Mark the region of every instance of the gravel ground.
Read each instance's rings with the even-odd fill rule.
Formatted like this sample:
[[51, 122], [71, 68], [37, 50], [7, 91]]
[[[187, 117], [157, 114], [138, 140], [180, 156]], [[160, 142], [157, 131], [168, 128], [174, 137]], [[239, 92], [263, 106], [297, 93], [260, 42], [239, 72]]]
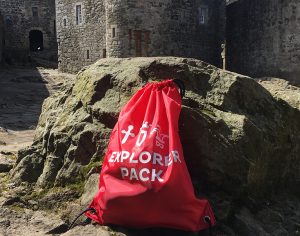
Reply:
[[[76, 75], [61, 73], [54, 69], [34, 68], [8, 67], [0, 68], [0, 163], [3, 167], [9, 158], [14, 158], [18, 150], [24, 147], [31, 145], [34, 136], [34, 132], [40, 114], [43, 101], [63, 84], [64, 80], [74, 79]], [[14, 194], [13, 190], [6, 189], [5, 180], [8, 173], [0, 173], [0, 236], [8, 236], [13, 235], [17, 236], [34, 235], [32, 236], [44, 235], [53, 228], [61, 226], [64, 222], [55, 214], [48, 213], [14, 206], [5, 206], [8, 200], [13, 200], [12, 194]]]

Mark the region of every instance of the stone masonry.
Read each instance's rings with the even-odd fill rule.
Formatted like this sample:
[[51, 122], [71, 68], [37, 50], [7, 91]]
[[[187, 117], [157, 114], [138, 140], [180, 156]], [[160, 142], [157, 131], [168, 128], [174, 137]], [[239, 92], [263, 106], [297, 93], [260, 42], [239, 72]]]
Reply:
[[[83, 66], [91, 64], [97, 60], [104, 57], [106, 53], [106, 43], [105, 8], [103, 0], [82, 0], [78, 1], [70, 0], [57, 0], [56, 7], [58, 47], [59, 57], [59, 67], [62, 71], [75, 72], [81, 69]], [[81, 8], [80, 9], [81, 14], [77, 16], [81, 18], [81, 22], [76, 20], [80, 20], [76, 16], [76, 6]]]
[[256, 77], [266, 76], [279, 77], [300, 84], [300, 0], [239, 0], [227, 6], [227, 33], [226, 37], [227, 47], [227, 69], [244, 74]]
[[79, 70], [83, 66], [88, 65], [100, 58], [107, 57], [166, 56], [174, 56], [191, 57], [201, 59], [218, 66], [221, 64], [221, 45], [224, 41], [225, 19], [225, 0], [128, 0], [124, 1], [116, 0], [83, 0], [79, 1], [65, 0], [57, 0], [57, 24], [59, 51], [59, 69], [63, 71], [69, 71], [74, 72]]
[[3, 61], [2, 60], [3, 51], [4, 47], [3, 49], [4, 44], [3, 46], [4, 36], [4, 30], [3, 17], [0, 12], [0, 65]]
[[[5, 57], [7, 61], [28, 61], [29, 56], [33, 57], [39, 54], [46, 54], [50, 59], [55, 60], [57, 56], [56, 30], [55, 15], [55, 0], [2, 0], [0, 3], [0, 11], [2, 14], [4, 19], [5, 41]], [[36, 41], [43, 41], [40, 43]], [[35, 46], [36, 45], [43, 45], [41, 46]]]
[[279, 77], [300, 84], [300, 0], [121, 0], [0, 0], [0, 10], [3, 20], [3, 31], [0, 24], [0, 53], [6, 62], [16, 59], [26, 62], [30, 57], [40, 56], [57, 61], [58, 53], [58, 66], [61, 71], [75, 72], [101, 58], [110, 57], [141, 57], [172, 56], [196, 58], [229, 70], [254, 77]]

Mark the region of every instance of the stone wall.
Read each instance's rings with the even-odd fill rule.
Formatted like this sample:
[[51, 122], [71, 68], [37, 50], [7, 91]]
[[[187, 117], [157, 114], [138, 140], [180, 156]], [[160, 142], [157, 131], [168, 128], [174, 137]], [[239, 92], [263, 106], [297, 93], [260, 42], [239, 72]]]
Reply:
[[[129, 0], [127, 5], [120, 1], [116, 0], [111, 0], [106, 2], [107, 16], [107, 44], [108, 56], [113, 57], [155, 56], [182, 56], [202, 59], [215, 65], [220, 65], [221, 45], [223, 41], [224, 24], [225, 14], [224, 1], [218, 0], [151, 0]], [[203, 11], [204, 18], [200, 23], [200, 8], [207, 9]], [[115, 35], [113, 38], [113, 30], [115, 30]]]
[[[124, 1], [116, 0], [107, 0], [103, 1], [83, 0], [79, 2], [68, 0], [57, 0], [57, 22], [59, 42], [59, 68], [64, 71], [76, 71], [80, 70], [82, 66], [90, 64], [100, 58], [107, 57], [164, 56], [177, 56], [198, 58], [218, 66], [221, 65], [221, 45], [224, 41], [225, 19], [225, 0], [128, 0]], [[76, 25], [76, 5], [82, 4], [82, 11], [83, 21], [81, 25]], [[89, 50], [89, 59], [87, 59], [87, 50]], [[204, 8], [202, 15], [199, 11]], [[65, 18], [67, 22], [67, 26], [65, 26]], [[200, 14], [204, 17], [200, 19]]]
[[267, 76], [271, 76], [283, 78], [300, 84], [300, 0], [241, 0], [227, 6], [227, 69], [244, 74], [256, 77]]
[[[0, 9], [3, 13], [5, 28], [5, 57], [9, 60], [19, 60], [26, 61], [31, 53], [30, 52], [30, 48], [29, 35], [31, 30], [38, 30], [42, 32], [43, 36], [43, 50], [38, 53], [42, 55], [45, 54], [55, 60], [55, 55], [57, 51], [56, 36], [55, 13], [55, 0], [10, 0], [8, 1], [0, 1]], [[34, 10], [36, 15], [32, 15]], [[37, 56], [38, 52], [33, 55]]]
[[4, 36], [4, 26], [3, 17], [1, 13], [0, 14], [0, 65], [3, 61], [3, 56], [2, 58], [3, 53], [4, 45], [3, 46]]
[[[63, 71], [75, 72], [79, 70], [84, 66], [91, 64], [98, 59], [105, 57], [106, 51], [106, 40], [105, 14], [104, 1], [94, 0], [81, 0], [77, 1], [71, 0], [57, 0], [57, 4], [56, 7], [58, 44], [59, 64], [59, 69]], [[77, 24], [76, 19], [76, 6], [81, 6], [81, 10], [82, 22]]]

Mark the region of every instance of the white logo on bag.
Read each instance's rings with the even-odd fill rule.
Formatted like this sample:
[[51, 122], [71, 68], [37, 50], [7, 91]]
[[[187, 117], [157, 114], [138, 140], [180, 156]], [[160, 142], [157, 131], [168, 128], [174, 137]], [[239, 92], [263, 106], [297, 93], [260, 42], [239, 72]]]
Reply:
[[[135, 153], [131, 153], [127, 151], [116, 152], [112, 152], [108, 159], [108, 162], [113, 163], [117, 163], [140, 164], [151, 164], [158, 167], [167, 167], [172, 165], [181, 163], [180, 155], [177, 150], [172, 150], [168, 155], [164, 156], [158, 153], [153, 153], [146, 151], [141, 152], [137, 156]], [[163, 176], [163, 171], [155, 168], [150, 169], [146, 168], [141, 169], [132, 167], [131, 168], [127, 167], [120, 167], [122, 179], [137, 180], [144, 182], [150, 181], [152, 182], [156, 181], [162, 182], [164, 181]], [[139, 165], [135, 165], [138, 167]]]
[[[156, 133], [156, 137], [155, 138], [156, 140], [155, 145], [160, 148], [163, 149], [165, 145], [166, 139], [169, 139], [169, 136], [165, 134], [161, 134], [160, 127], [158, 124], [156, 127], [151, 130], [150, 135]], [[139, 147], [144, 143], [146, 139], [148, 134], [148, 129], [153, 125], [150, 125], [148, 121], [145, 121], [140, 129], [136, 143], [137, 146]], [[134, 138], [135, 136], [136, 135], [132, 132], [130, 131], [133, 131], [134, 127], [133, 125], [129, 125], [127, 130], [122, 130], [121, 133], [126, 135], [123, 138], [121, 143], [124, 144], [126, 143], [129, 137]]]
[[[163, 176], [163, 172], [160, 168], [169, 166], [176, 163], [181, 163], [179, 152], [176, 150], [172, 150], [168, 155], [163, 155], [160, 153], [145, 151], [143, 151], [140, 153], [129, 152], [124, 150], [119, 152], [112, 152], [109, 158], [108, 157], [108, 162], [113, 163], [125, 163], [137, 165], [136, 167], [120, 167], [122, 179], [129, 179], [130, 181], [135, 180], [145, 182], [149, 181], [153, 182], [157, 181], [162, 183], [164, 181]], [[168, 144], [169, 135], [163, 134], [159, 125], [153, 126], [147, 121], [144, 121], [142, 125], [139, 130], [135, 145], [137, 147], [141, 147], [146, 140], [147, 136], [150, 135], [150, 138], [154, 140], [154, 145], [162, 150], [164, 149], [166, 144]], [[133, 125], [128, 125], [127, 130], [121, 130], [121, 133], [125, 135], [120, 143], [124, 144], [127, 142], [129, 138], [135, 138], [134, 127]], [[150, 169], [146, 168], [141, 168], [139, 164], [147, 165], [151, 163], [155, 168]], [[152, 147], [151, 144], [148, 146]]]
[[156, 146], [161, 148], [162, 150], [164, 147], [165, 143], [165, 139], [169, 139], [169, 136], [164, 134], [160, 134], [160, 127], [158, 124], [157, 127], [156, 127], [152, 130], [150, 134], [152, 134], [156, 133]]
[[145, 121], [140, 129], [140, 132], [137, 140], [136, 145], [140, 147], [144, 142], [147, 136], [147, 130], [145, 130], [150, 128], [150, 127], [149, 123], [146, 121]]
[[133, 125], [129, 125], [128, 128], [127, 132], [126, 130], [122, 130], [121, 133], [125, 134], [124, 138], [123, 138], [121, 143], [124, 144], [126, 143], [130, 135], [130, 137], [135, 137], [135, 134], [130, 132], [134, 129], [134, 126]]

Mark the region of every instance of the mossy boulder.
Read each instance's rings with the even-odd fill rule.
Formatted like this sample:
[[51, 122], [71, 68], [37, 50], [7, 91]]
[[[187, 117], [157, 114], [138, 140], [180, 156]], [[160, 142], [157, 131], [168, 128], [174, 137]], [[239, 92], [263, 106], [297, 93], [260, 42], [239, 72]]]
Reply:
[[105, 153], [111, 130], [118, 119], [118, 113], [135, 92], [147, 82], [172, 78], [182, 79], [186, 86], [186, 95], [183, 100], [183, 105], [179, 125], [181, 139], [187, 164], [194, 180], [211, 188], [221, 189], [228, 192], [238, 192], [242, 189], [250, 189], [253, 194], [261, 195], [297, 189], [292, 186], [299, 186], [300, 174], [300, 111], [282, 99], [274, 98], [270, 92], [254, 80], [248, 77], [222, 70], [198, 60], [166, 57], [160, 58], [104, 59], [80, 71], [75, 82], [66, 84], [61, 90], [45, 100], [32, 146], [19, 152], [17, 164], [12, 173], [15, 182], [32, 182], [41, 187], [64, 186], [86, 180], [88, 166], [95, 167], [92, 163], [98, 163], [98, 170], [101, 166], [101, 161]]

